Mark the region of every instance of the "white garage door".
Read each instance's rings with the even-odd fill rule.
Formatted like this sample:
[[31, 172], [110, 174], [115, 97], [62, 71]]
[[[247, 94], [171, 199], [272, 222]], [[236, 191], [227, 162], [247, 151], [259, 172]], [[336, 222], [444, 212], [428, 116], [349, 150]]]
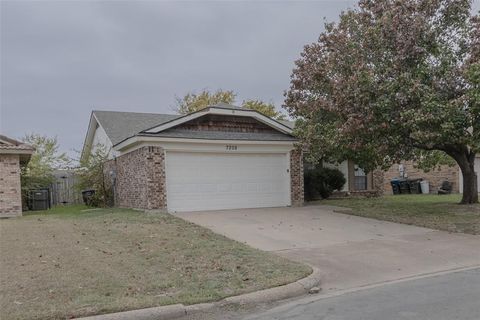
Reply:
[[167, 152], [166, 163], [167, 208], [171, 212], [248, 208], [286, 206], [290, 205], [290, 197], [289, 166], [287, 154], [236, 154]]

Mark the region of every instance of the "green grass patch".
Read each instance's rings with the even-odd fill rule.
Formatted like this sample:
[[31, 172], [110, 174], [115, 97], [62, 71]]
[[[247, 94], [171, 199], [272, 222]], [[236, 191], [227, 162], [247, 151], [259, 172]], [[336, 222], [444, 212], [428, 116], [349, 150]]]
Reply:
[[451, 195], [404, 195], [386, 196], [378, 198], [357, 198], [331, 199], [319, 201], [318, 203], [349, 208], [352, 210], [337, 210], [339, 212], [383, 220], [414, 225], [453, 232], [457, 232], [473, 234], [480, 234], [480, 205], [460, 205], [461, 194], [453, 194]]
[[179, 303], [190, 304], [219, 300], [226, 297], [286, 284], [307, 276], [311, 271], [309, 267], [263, 251], [257, 250], [170, 215], [164, 214], [151, 214], [125, 209], [96, 209], [80, 206], [54, 208], [43, 212], [37, 211], [23, 217], [0, 220], [0, 307], [3, 319], [61, 319]]

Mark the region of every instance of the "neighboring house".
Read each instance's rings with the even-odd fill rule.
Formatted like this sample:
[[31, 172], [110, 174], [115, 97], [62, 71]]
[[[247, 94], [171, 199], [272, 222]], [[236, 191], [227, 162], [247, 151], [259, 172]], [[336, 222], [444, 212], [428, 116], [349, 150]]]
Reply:
[[344, 174], [346, 181], [345, 185], [341, 191], [343, 192], [356, 193], [360, 195], [365, 195], [366, 193], [379, 194], [383, 193], [382, 186], [383, 176], [383, 172], [379, 170], [376, 170], [372, 172], [366, 172], [351, 160], [346, 160], [338, 164], [323, 163], [325, 167], [333, 168], [337, 168]]
[[452, 166], [442, 165], [428, 172], [423, 171], [415, 166], [414, 162], [410, 161], [403, 161], [390, 167], [386, 172], [379, 169], [367, 173], [352, 161], [348, 160], [338, 164], [323, 164], [325, 166], [339, 169], [345, 176], [347, 182], [341, 191], [353, 194], [365, 195], [367, 193], [378, 195], [387, 194], [393, 194], [390, 181], [395, 178], [422, 179], [429, 181], [430, 193], [437, 193], [443, 182], [448, 181], [452, 183], [452, 192], [456, 193], [461, 192], [462, 183], [461, 180], [461, 173], [457, 165]]
[[145, 209], [162, 209], [172, 212], [302, 205], [303, 201], [303, 165], [302, 152], [296, 146], [297, 139], [293, 137], [290, 123], [277, 121], [255, 111], [224, 104], [220, 104], [186, 115], [173, 115], [102, 111], [93, 111], [81, 156], [86, 156], [99, 143], [107, 146], [110, 150], [106, 173], [113, 180], [116, 206]]
[[0, 135], [0, 217], [9, 217], [22, 215], [22, 208], [21, 189], [20, 174], [21, 166], [27, 164], [34, 150], [34, 148], [19, 141]]

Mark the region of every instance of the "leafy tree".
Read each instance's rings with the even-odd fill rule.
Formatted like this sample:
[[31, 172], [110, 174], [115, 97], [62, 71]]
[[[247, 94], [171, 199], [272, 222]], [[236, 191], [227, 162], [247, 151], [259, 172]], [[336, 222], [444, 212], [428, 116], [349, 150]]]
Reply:
[[107, 207], [113, 205], [113, 188], [112, 183], [105, 171], [106, 170], [105, 166], [108, 159], [109, 150], [104, 145], [99, 144], [92, 148], [92, 152], [80, 159], [80, 167], [77, 169], [78, 181], [76, 188], [80, 191], [91, 189], [96, 191], [90, 202], [90, 205], [96, 206]]
[[[181, 98], [177, 97], [175, 109], [179, 114], [186, 114], [200, 110], [212, 105], [219, 104], [219, 103], [234, 104], [237, 94], [230, 90], [225, 91], [220, 89], [212, 93], [208, 90], [204, 90], [198, 94], [194, 93], [189, 93]], [[255, 110], [265, 115], [280, 120], [285, 120], [285, 115], [275, 109], [275, 106], [271, 103], [266, 103], [260, 100], [243, 100], [242, 107]]]
[[258, 100], [244, 100], [242, 104], [242, 107], [249, 109], [255, 110], [269, 117], [279, 120], [285, 120], [285, 115], [275, 109], [275, 106], [271, 103], [266, 103], [262, 101]]
[[55, 169], [64, 168], [70, 164], [70, 160], [66, 154], [67, 153], [60, 153], [57, 138], [51, 138], [37, 134], [30, 134], [24, 137], [22, 141], [34, 147], [35, 151], [27, 165], [28, 166], [23, 167], [21, 172], [22, 190], [24, 194], [27, 190], [48, 187], [54, 182], [54, 177], [53, 173]]
[[198, 94], [194, 93], [187, 93], [183, 98], [177, 97], [176, 100], [176, 105], [175, 110], [180, 114], [186, 114], [200, 110], [205, 108], [208, 106], [218, 104], [220, 103], [233, 104], [237, 95], [233, 91], [227, 90], [225, 91], [220, 89], [212, 93], [207, 90], [204, 90]]
[[471, 4], [469, 0], [361, 0], [357, 8], [341, 13], [339, 23], [329, 23], [317, 42], [306, 46], [293, 71], [290, 90], [286, 93], [286, 107], [292, 117], [299, 117], [297, 134], [310, 147], [314, 157], [334, 161], [350, 158], [369, 171], [379, 166], [386, 168], [396, 161], [417, 159], [420, 151], [433, 166], [436, 155], [426, 157], [429, 152], [442, 152], [453, 158], [462, 170], [464, 185], [463, 203], [477, 203], [478, 199], [474, 162], [476, 153], [480, 152], [480, 18], [470, 14]]

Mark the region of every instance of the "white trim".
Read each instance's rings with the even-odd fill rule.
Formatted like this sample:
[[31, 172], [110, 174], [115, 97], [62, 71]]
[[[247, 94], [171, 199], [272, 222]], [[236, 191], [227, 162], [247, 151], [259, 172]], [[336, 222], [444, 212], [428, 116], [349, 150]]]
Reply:
[[123, 154], [123, 153], [127, 153], [133, 148], [137, 149], [139, 144], [146, 145], [157, 145], [161, 146], [165, 143], [179, 143], [202, 144], [222, 144], [251, 145], [276, 145], [293, 146], [297, 141], [266, 141], [262, 140], [258, 141], [244, 140], [221, 140], [199, 139], [176, 138], [170, 137], [160, 137], [138, 136], [134, 136], [114, 146], [114, 150], [118, 151]]
[[98, 119], [95, 114], [95, 111], [92, 111], [87, 132], [82, 150], [81, 157], [82, 160], [88, 153], [92, 152], [93, 142], [95, 138], [95, 134], [97, 133], [97, 130], [101, 130], [101, 134], [109, 141], [106, 141], [105, 146], [109, 149], [107, 150], [109, 159], [112, 159], [115, 155], [112, 141], [108, 135]]
[[82, 150], [81, 156], [81, 160], [83, 160], [87, 153], [87, 149], [92, 149], [91, 148], [91, 146], [95, 130], [91, 129], [96, 125], [99, 125], [98, 121], [94, 115], [93, 111], [92, 111], [90, 116], [89, 123], [86, 134]]
[[192, 113], [184, 116], [167, 122], [157, 126], [144, 131], [144, 132], [151, 133], [156, 133], [181, 124], [189, 121], [207, 114], [208, 112], [208, 108]]
[[[294, 149], [294, 142], [262, 141], [248, 141], [226, 140], [211, 140], [189, 139], [182, 139], [168, 138], [163, 140], [139, 141], [137, 143], [128, 145], [128, 148], [125, 148], [118, 152], [118, 156], [126, 154], [143, 147], [152, 146], [162, 147], [166, 151], [191, 152], [233, 153], [284, 153], [289, 152]], [[227, 145], [237, 146], [237, 150], [227, 150]]]
[[286, 158], [287, 164], [286, 162], [286, 167], [288, 171], [288, 177], [287, 181], [289, 193], [289, 195], [288, 199], [289, 199], [287, 207], [288, 206], [292, 206], [293, 201], [292, 196], [293, 198], [292, 185], [291, 187], [292, 175], [291, 156], [291, 150], [286, 154]]
[[22, 155], [26, 154], [30, 155], [34, 153], [34, 150], [20, 149], [4, 149], [0, 148], [0, 155], [3, 154], [15, 154]]
[[252, 110], [240, 110], [230, 109], [218, 107], [209, 107], [204, 109], [173, 120], [168, 122], [144, 131], [144, 132], [149, 133], [158, 133], [167, 129], [177, 126], [181, 124], [203, 116], [208, 114], [223, 115], [232, 115], [246, 117], [251, 117], [256, 119], [263, 123], [268, 125], [276, 129], [281, 132], [288, 134], [292, 134], [292, 129], [256, 111]]

